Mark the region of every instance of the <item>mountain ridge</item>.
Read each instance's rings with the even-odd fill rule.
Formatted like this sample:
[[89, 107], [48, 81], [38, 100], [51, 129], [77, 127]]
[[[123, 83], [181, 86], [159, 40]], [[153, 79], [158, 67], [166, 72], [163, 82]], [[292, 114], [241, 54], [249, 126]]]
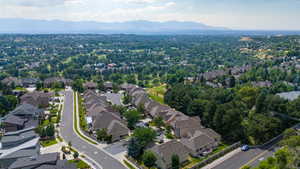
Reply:
[[21, 19], [17, 18], [0, 18], [0, 33], [59, 33], [122, 33], [126, 34], [135, 33], [139, 34], [148, 33], [188, 33], [206, 31], [219, 31], [230, 30], [222, 27], [217, 27], [209, 26], [205, 24], [199, 22], [177, 21], [171, 21], [161, 22], [142, 20], [137, 20], [122, 22], [108, 22], [86, 21], [74, 21], [52, 20]]

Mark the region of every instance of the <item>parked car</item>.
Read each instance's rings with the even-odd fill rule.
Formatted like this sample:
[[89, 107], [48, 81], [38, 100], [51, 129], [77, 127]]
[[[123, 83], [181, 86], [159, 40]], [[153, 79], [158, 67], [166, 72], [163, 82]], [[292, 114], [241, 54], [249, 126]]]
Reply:
[[247, 151], [251, 148], [247, 145], [243, 145], [241, 148], [242, 151]]

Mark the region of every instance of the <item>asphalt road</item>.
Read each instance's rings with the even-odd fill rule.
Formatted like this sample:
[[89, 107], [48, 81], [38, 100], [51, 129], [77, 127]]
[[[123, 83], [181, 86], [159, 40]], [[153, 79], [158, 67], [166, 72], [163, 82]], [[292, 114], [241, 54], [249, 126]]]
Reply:
[[230, 158], [225, 161], [221, 163], [212, 169], [238, 169], [244, 166], [245, 165], [249, 165], [247, 166], [253, 167], [257, 166], [262, 160], [264, 160], [273, 155], [278, 148], [278, 147], [275, 146], [277, 142], [273, 142], [275, 143], [271, 144], [264, 148], [254, 148], [247, 151], [246, 152], [242, 151], [236, 154]]
[[[62, 115], [61, 130], [61, 134], [64, 140], [68, 142], [71, 141], [73, 147], [79, 151], [80, 153], [84, 153], [85, 154], [96, 162], [99, 167], [99, 165], [104, 169], [127, 169], [126, 167], [122, 165], [119, 161], [113, 158], [95, 146], [88, 143], [83, 140], [77, 135], [73, 129], [73, 92], [71, 91], [66, 91], [65, 94], [65, 103], [64, 110]], [[100, 167], [96, 168], [100, 169]]]

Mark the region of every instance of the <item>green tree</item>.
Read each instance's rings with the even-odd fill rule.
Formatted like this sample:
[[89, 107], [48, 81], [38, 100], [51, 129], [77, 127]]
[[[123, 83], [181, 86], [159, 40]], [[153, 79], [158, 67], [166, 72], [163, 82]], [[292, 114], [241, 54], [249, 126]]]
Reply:
[[79, 154], [76, 150], [73, 155], [74, 159], [78, 159], [79, 155]]
[[266, 111], [267, 105], [266, 107], [265, 103], [267, 96], [267, 94], [265, 90], [263, 90], [258, 96], [258, 98], [256, 100], [256, 104], [255, 109], [256, 113], [263, 113], [263, 111]]
[[126, 104], [127, 104], [131, 103], [132, 99], [132, 97], [130, 95], [126, 94], [125, 95], [123, 99], [123, 103]]
[[48, 137], [54, 137], [55, 133], [55, 128], [53, 124], [51, 122], [46, 128], [46, 133]]
[[83, 85], [83, 81], [81, 79], [77, 79], [73, 82], [72, 87], [75, 91], [77, 91], [81, 93], [84, 91]]
[[253, 144], [260, 144], [271, 139], [279, 134], [281, 129], [281, 123], [279, 119], [274, 117], [270, 117], [262, 114], [253, 114], [249, 119], [245, 120], [244, 119], [243, 125], [245, 129], [246, 134], [249, 138], [253, 138], [249, 140], [252, 141], [250, 140], [255, 141], [251, 143]]
[[178, 155], [177, 154], [173, 154], [171, 158], [171, 163], [172, 167], [170, 168], [175, 169], [180, 169], [180, 160]]
[[238, 89], [237, 95], [239, 100], [240, 100], [247, 105], [248, 108], [250, 109], [255, 105], [259, 90], [258, 89], [253, 87], [246, 86], [244, 87], [239, 90]]
[[138, 139], [134, 137], [133, 137], [129, 140], [128, 147], [128, 156], [133, 157], [131, 158], [137, 159], [141, 156], [143, 149], [143, 147]]
[[208, 105], [208, 101], [200, 99], [195, 99], [197, 100], [193, 100], [189, 105], [187, 109], [187, 114], [191, 116], [198, 116], [203, 117], [203, 113], [205, 112], [205, 107], [207, 103]]
[[134, 129], [137, 122], [140, 120], [141, 116], [140, 112], [136, 110], [130, 110], [126, 112], [125, 111], [124, 116], [127, 120], [127, 124], [129, 129]]
[[99, 131], [98, 129], [96, 133], [97, 137], [97, 140], [101, 141], [105, 141], [105, 140], [108, 135], [106, 129], [99, 129]]
[[163, 118], [160, 116], [156, 117], [153, 119], [153, 121], [154, 125], [159, 128], [163, 127], [165, 124]]
[[143, 161], [144, 165], [148, 167], [149, 168], [154, 167], [156, 163], [157, 158], [156, 157], [153, 152], [149, 151], [145, 151], [143, 155]]
[[143, 148], [144, 147], [145, 147], [154, 140], [156, 136], [156, 132], [153, 129], [145, 127], [140, 127], [142, 128], [136, 128], [133, 133], [133, 137], [137, 138], [141, 144]]

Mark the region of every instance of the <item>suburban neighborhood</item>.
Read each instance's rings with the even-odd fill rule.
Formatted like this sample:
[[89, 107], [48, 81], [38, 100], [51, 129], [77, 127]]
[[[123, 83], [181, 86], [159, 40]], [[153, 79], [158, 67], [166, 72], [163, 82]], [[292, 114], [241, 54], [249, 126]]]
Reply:
[[[220, 34], [174, 35], [94, 34], [32, 34], [0, 35], [0, 168], [7, 169], [162, 169], [262, 169], [275, 168], [290, 169], [299, 168], [300, 124], [300, 36], [281, 32], [229, 32]], [[75, 5], [77, 1], [63, 3]]]

